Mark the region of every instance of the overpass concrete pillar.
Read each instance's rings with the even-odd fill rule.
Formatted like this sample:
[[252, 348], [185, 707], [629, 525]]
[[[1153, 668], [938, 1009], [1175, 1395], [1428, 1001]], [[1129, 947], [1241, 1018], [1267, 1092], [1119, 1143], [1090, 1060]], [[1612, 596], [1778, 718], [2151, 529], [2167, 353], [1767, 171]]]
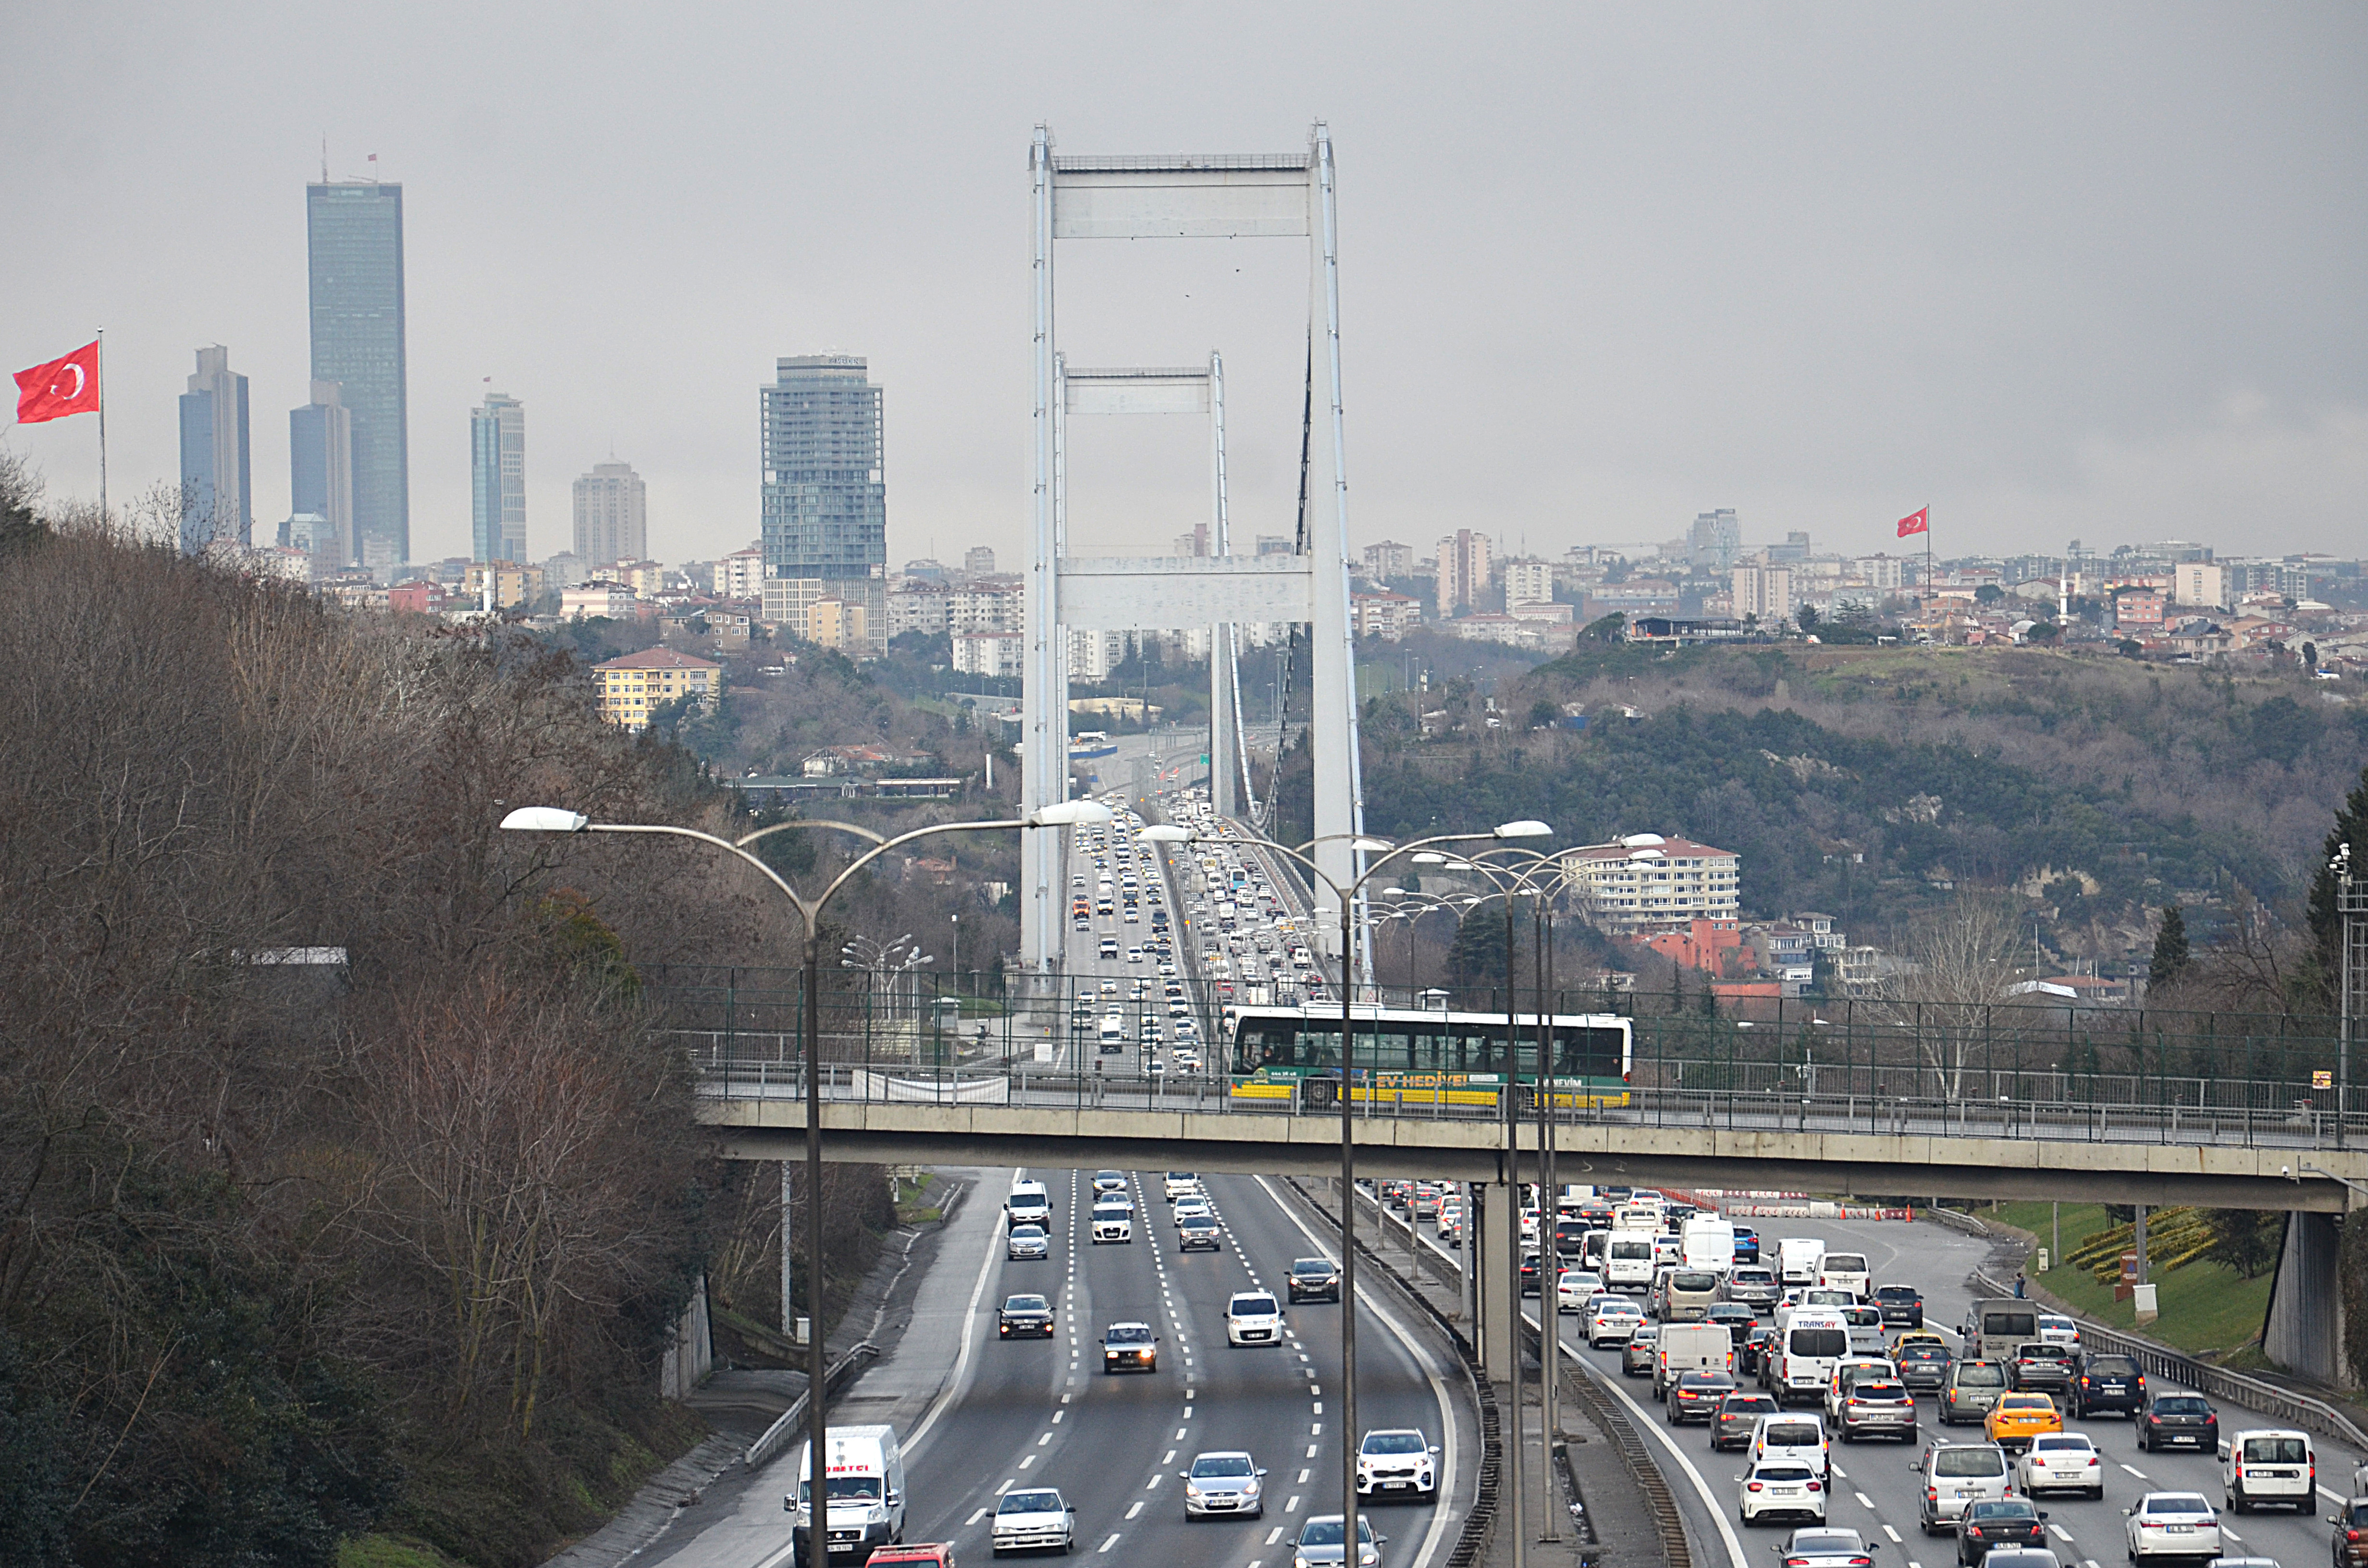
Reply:
[[[2289, 1212], [2264, 1328], [2263, 1351], [2271, 1359], [2296, 1372], [2340, 1387], [2356, 1386], [2343, 1351], [2344, 1316], [2339, 1269], [2341, 1223], [2335, 1215], [2313, 1212]], [[2360, 1216], [2348, 1222], [2368, 1224], [2368, 1216]]]
[[1485, 1380], [1493, 1384], [1508, 1384], [1515, 1374], [1515, 1320], [1519, 1306], [1517, 1274], [1519, 1256], [1518, 1203], [1513, 1188], [1501, 1182], [1473, 1187], [1479, 1199], [1479, 1223], [1476, 1229], [1477, 1254], [1471, 1261], [1476, 1272], [1480, 1301], [1478, 1332], [1479, 1352]]

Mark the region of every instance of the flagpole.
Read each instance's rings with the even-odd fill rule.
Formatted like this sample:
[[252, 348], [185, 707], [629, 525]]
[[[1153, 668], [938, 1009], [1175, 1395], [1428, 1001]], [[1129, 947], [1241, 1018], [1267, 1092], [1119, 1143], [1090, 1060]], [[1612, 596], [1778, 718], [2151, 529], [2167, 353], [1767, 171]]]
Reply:
[[106, 401], [104, 366], [104, 326], [97, 330], [98, 380], [100, 383], [98, 401], [98, 477], [101, 522], [106, 520], [108, 510], [107, 452], [105, 413]]

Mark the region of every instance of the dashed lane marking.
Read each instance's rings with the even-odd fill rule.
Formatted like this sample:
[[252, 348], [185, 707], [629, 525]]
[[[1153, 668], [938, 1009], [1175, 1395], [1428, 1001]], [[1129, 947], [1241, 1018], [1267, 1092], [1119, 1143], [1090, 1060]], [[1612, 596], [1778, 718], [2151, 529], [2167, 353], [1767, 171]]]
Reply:
[[2141, 1480], [2146, 1480], [2150, 1479], [2142, 1471], [2123, 1462], [2119, 1465], [2129, 1474]]
[[1124, 1517], [1131, 1520], [1138, 1517], [1147, 1504], [1143, 1500], [1137, 1500], [1127, 1510]]
[[2049, 1528], [2050, 1531], [2061, 1540], [2066, 1543], [2072, 1543], [2075, 1539], [2066, 1528], [2059, 1524], [2050, 1523]]
[[1288, 1500], [1286, 1506], [1286, 1513], [1292, 1513], [1296, 1512], [1302, 1500], [1301, 1495], [1293, 1494]]
[[1889, 1540], [1895, 1544], [1903, 1544], [1903, 1539], [1894, 1528], [1885, 1523], [1881, 1527]]
[[1279, 1542], [1284, 1532], [1284, 1527], [1276, 1526], [1269, 1533], [1266, 1540], [1266, 1544], [1270, 1546]]
[[1019, 1468], [1023, 1470], [1031, 1467], [1038, 1456], [1032, 1454], [1024, 1457], [1020, 1461]]
[[985, 1507], [981, 1507], [974, 1512], [966, 1522], [965, 1528], [974, 1527], [980, 1521], [988, 1516], [991, 1510]]
[[1098, 1550], [1098, 1553], [1109, 1553], [1121, 1538], [1120, 1534], [1114, 1532], [1107, 1539]]

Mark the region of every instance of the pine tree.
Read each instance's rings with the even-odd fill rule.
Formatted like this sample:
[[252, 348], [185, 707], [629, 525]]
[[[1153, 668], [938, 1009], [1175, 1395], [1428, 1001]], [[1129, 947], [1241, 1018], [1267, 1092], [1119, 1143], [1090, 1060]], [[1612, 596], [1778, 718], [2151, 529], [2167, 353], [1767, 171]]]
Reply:
[[2337, 878], [2331, 864], [2343, 846], [2351, 846], [2351, 870], [2355, 879], [2368, 878], [2368, 769], [2363, 769], [2361, 780], [2347, 796], [2324, 845], [2307, 902], [2307, 922], [2313, 937], [2317, 984], [2331, 1007], [2341, 970], [2341, 919], [2338, 911]]
[[2149, 989], [2173, 984], [2187, 970], [2190, 960], [2190, 949], [2180, 907], [2174, 904], [2164, 907], [2151, 957], [2148, 973]]

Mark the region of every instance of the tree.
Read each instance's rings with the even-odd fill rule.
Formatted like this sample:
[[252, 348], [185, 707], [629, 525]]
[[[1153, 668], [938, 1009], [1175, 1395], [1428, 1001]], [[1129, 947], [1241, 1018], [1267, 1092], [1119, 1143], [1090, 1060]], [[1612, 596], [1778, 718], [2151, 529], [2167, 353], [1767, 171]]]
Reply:
[[2018, 912], [2001, 898], [1969, 891], [1960, 892], [1948, 906], [1914, 921], [1904, 949], [1910, 963], [1885, 984], [1884, 994], [1896, 1017], [1913, 1028], [1927, 1064], [1943, 1078], [1942, 1092], [1952, 1100], [1960, 1096], [1965, 1069], [1976, 1046], [1994, 1038], [1988, 1009], [2010, 997], [2016, 960], [2024, 949], [2022, 924]]
[[1797, 607], [1795, 613], [1796, 622], [1804, 635], [1816, 632], [1821, 619], [1815, 604], [1804, 603]]
[[1507, 947], [1504, 911], [1492, 902], [1465, 912], [1460, 920], [1445, 961], [1451, 979], [1461, 987], [1502, 986], [1505, 974]]
[[2173, 903], [2163, 909], [2149, 964], [2148, 982], [2151, 990], [2174, 984], [2187, 971], [2190, 961], [2190, 948], [2180, 907]]
[[2303, 665], [2305, 670], [2315, 670], [2318, 664], [2318, 652], [2315, 642], [2305, 641], [2302, 646], [2302, 655]]
[[2207, 1210], [2204, 1222], [2212, 1239], [2206, 1256], [2235, 1270], [2244, 1279], [2252, 1279], [2274, 1264], [2283, 1237], [2283, 1216], [2273, 1212], [2237, 1210]]
[[1579, 633], [1578, 642], [1611, 645], [1620, 643], [1624, 638], [1626, 620], [1625, 613], [1616, 611], [1588, 623]]
[[2323, 846], [2307, 901], [2307, 922], [2312, 937], [2317, 988], [2331, 1005], [2341, 972], [2342, 920], [2338, 908], [2338, 879], [2332, 862], [2349, 846], [2351, 874], [2355, 881], [2368, 879], [2368, 769], [2363, 769], [2361, 779], [2347, 795]]
[[1975, 596], [1977, 603], [1986, 607], [1998, 603], [2005, 596], [2004, 591], [1998, 585], [1985, 583], [1976, 587]]

